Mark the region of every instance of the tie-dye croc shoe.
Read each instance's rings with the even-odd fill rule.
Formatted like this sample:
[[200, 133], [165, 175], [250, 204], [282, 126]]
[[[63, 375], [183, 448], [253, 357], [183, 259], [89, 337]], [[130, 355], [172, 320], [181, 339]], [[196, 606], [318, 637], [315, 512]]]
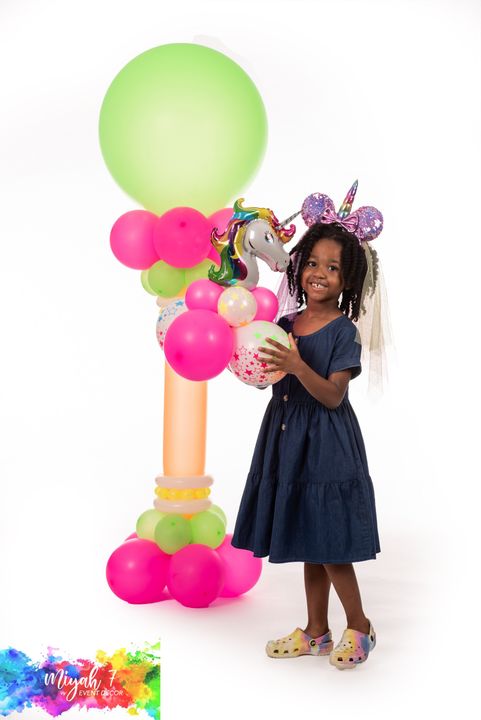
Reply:
[[341, 640], [330, 654], [329, 663], [341, 670], [354, 667], [366, 661], [371, 650], [373, 650], [376, 644], [376, 635], [370, 621], [369, 622], [369, 634], [364, 634], [355, 630], [348, 628], [344, 630]]
[[269, 641], [266, 646], [266, 652], [269, 657], [279, 659], [295, 658], [304, 655], [320, 656], [329, 654], [333, 648], [332, 635], [330, 630], [323, 635], [316, 638], [311, 637], [299, 628], [296, 628], [289, 636], [273, 641]]

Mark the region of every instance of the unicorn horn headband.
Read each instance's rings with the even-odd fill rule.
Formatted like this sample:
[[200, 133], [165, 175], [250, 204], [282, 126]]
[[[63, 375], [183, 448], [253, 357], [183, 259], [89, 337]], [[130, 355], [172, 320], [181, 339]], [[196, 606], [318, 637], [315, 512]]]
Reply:
[[306, 226], [310, 227], [316, 223], [330, 224], [335, 223], [356, 236], [360, 242], [373, 240], [380, 234], [383, 228], [383, 217], [380, 211], [371, 206], [363, 206], [351, 213], [352, 207], [358, 186], [358, 180], [356, 180], [349, 190], [337, 213], [333, 202], [329, 196], [319, 193], [313, 193], [304, 200], [301, 210], [295, 213], [277, 226], [281, 228], [301, 213]]

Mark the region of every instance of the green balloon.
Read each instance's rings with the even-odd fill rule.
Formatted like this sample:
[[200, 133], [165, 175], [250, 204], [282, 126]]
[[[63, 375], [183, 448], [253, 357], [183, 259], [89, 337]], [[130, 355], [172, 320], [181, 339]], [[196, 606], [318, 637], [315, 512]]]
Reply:
[[192, 542], [209, 546], [214, 549], [220, 546], [224, 539], [225, 535], [225, 525], [220, 517], [214, 513], [204, 511], [194, 515], [190, 520], [192, 531]]
[[223, 510], [217, 505], [213, 504], [209, 507], [208, 511], [213, 513], [217, 515], [223, 521], [225, 528], [227, 525], [227, 519], [225, 514]]
[[154, 509], [150, 509], [141, 514], [137, 520], [136, 529], [137, 536], [143, 539], [154, 540], [155, 533], [155, 529], [160, 520], [164, 518], [166, 514]]
[[195, 281], [201, 279], [208, 279], [208, 274], [209, 268], [212, 266], [217, 269], [219, 266], [214, 264], [213, 260], [204, 260], [191, 268], [185, 268], [185, 282], [186, 286]]
[[168, 554], [173, 554], [192, 542], [192, 533], [190, 521], [180, 515], [171, 514], [167, 514], [157, 525], [155, 531], [155, 541], [162, 551]]
[[201, 45], [185, 43], [157, 46], [136, 57], [119, 72], [108, 89], [100, 111], [99, 130], [101, 150], [109, 171], [120, 186], [147, 209], [160, 215], [172, 207], [183, 206], [193, 207], [207, 215], [229, 204], [251, 180], [260, 164], [265, 149], [267, 136], [267, 121], [265, 109], [257, 88], [242, 68], [224, 54]]
[[185, 284], [185, 270], [171, 266], [163, 261], [157, 261], [147, 272], [147, 280], [148, 284], [155, 294], [164, 297], [172, 297], [178, 293]]
[[141, 272], [141, 282], [144, 289], [145, 290], [150, 294], [155, 296], [156, 292], [151, 288], [148, 282], [148, 270], [144, 270], [142, 271]]

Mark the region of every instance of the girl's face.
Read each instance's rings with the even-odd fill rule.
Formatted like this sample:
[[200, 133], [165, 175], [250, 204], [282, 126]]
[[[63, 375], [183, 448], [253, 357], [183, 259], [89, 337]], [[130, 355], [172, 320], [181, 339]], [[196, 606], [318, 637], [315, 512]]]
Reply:
[[341, 256], [342, 246], [336, 241], [329, 239], [323, 239], [316, 242], [313, 248], [301, 275], [301, 285], [307, 296], [308, 302], [313, 303], [327, 303], [326, 307], [331, 305], [336, 308], [339, 296], [344, 288], [344, 284], [341, 269]]

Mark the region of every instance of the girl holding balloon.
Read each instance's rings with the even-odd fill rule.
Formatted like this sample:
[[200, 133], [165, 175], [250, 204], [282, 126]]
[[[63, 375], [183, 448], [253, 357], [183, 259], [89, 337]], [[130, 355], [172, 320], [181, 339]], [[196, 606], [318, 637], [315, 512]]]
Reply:
[[[368, 245], [382, 230], [382, 213], [369, 206], [350, 212], [357, 187], [356, 181], [337, 214], [329, 197], [316, 193], [305, 200], [302, 213], [309, 229], [291, 252], [291, 261], [280, 291], [280, 325], [289, 335], [290, 348], [268, 338], [269, 347], [260, 346], [270, 373], [287, 373], [276, 385], [261, 426], [236, 523], [232, 546], [250, 550], [258, 557], [268, 556], [271, 563], [303, 562], [308, 621], [304, 629], [297, 628], [287, 636], [267, 643], [266, 652], [270, 658], [291, 658], [303, 655], [329, 655], [331, 664], [341, 670], [365, 662], [376, 643], [375, 629], [364, 611], [353, 563], [375, 558], [380, 551], [374, 492], [361, 431], [348, 394], [349, 381], [360, 375], [362, 342], [370, 342], [371, 380], [376, 353], [381, 357], [388, 327], [381, 315], [382, 280], [377, 253]], [[335, 649], [328, 619], [328, 599], [332, 583], [345, 611], [347, 627]]]

